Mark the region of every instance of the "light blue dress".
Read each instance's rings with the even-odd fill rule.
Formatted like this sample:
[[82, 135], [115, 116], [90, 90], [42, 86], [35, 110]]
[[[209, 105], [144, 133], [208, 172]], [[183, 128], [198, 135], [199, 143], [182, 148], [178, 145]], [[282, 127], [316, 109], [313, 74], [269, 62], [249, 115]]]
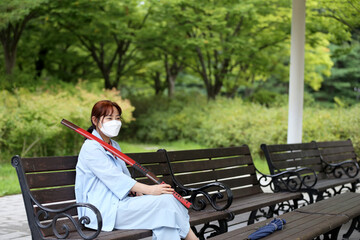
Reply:
[[[79, 154], [76, 170], [75, 192], [77, 202], [81, 202], [90, 203], [97, 207], [101, 213], [103, 221], [102, 231], [111, 231], [114, 229], [149, 229], [153, 230], [153, 240], [164, 240], [185, 238], [190, 228], [188, 210], [170, 194], [154, 195], [147, 195], [135, 197], [128, 196], [131, 189], [136, 182], [130, 175], [125, 163], [107, 151], [97, 142], [93, 140], [86, 140], [83, 145]], [[86, 208], [78, 208], [79, 217], [86, 216], [90, 217], [91, 223], [85, 226], [94, 229], [98, 228], [95, 214], [90, 210]], [[115, 141], [111, 140], [112, 146], [120, 150], [119, 146]], [[94, 129], [93, 134], [101, 139], [101, 135]]]

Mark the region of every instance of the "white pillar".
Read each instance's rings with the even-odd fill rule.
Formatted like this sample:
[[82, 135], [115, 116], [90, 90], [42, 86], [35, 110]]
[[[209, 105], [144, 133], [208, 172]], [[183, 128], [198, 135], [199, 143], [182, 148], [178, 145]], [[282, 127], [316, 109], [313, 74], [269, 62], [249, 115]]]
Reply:
[[292, 0], [292, 14], [291, 37], [291, 45], [290, 68], [289, 93], [289, 101], [288, 124], [288, 128], [287, 143], [302, 143], [302, 131], [303, 109], [304, 85], [304, 65], [305, 43], [305, 18], [306, 0]]

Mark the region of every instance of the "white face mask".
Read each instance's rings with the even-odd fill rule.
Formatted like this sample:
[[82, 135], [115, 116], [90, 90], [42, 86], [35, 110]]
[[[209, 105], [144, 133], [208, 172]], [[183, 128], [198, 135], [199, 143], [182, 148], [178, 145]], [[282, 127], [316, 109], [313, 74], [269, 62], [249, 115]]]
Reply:
[[113, 120], [103, 123], [101, 128], [100, 129], [103, 134], [110, 138], [112, 137], [116, 137], [118, 134], [120, 130], [122, 124], [121, 121], [117, 120]]

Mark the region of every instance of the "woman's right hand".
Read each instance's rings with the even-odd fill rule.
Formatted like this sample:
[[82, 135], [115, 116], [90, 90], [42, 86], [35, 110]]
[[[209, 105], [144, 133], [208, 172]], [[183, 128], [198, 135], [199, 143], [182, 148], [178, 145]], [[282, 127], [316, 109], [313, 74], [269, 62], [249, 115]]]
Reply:
[[174, 191], [174, 189], [168, 184], [160, 184], [156, 185], [148, 185], [149, 187], [149, 194], [154, 195], [168, 194], [172, 194]]
[[140, 193], [150, 195], [173, 194], [174, 190], [169, 184], [165, 184], [149, 185], [136, 182], [134, 186], [132, 187], [131, 191], [135, 192], [139, 194]]

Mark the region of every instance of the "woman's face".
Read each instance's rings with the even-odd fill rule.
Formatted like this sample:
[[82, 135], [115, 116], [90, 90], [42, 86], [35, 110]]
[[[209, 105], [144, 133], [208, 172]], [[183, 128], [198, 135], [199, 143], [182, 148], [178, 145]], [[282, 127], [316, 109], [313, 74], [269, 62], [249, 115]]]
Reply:
[[114, 120], [119, 120], [120, 122], [120, 115], [118, 110], [116, 109], [118, 108], [113, 107], [113, 111], [112, 111], [111, 115], [101, 116], [99, 120], [99, 125], [95, 116], [92, 117], [92, 120], [94, 124], [97, 128], [99, 128], [101, 127], [103, 123]]
[[116, 109], [118, 108], [113, 107], [113, 111], [112, 111], [111, 115], [102, 116], [100, 119], [100, 122], [103, 123], [114, 120], [116, 120], [120, 121], [120, 115], [118, 110]]

